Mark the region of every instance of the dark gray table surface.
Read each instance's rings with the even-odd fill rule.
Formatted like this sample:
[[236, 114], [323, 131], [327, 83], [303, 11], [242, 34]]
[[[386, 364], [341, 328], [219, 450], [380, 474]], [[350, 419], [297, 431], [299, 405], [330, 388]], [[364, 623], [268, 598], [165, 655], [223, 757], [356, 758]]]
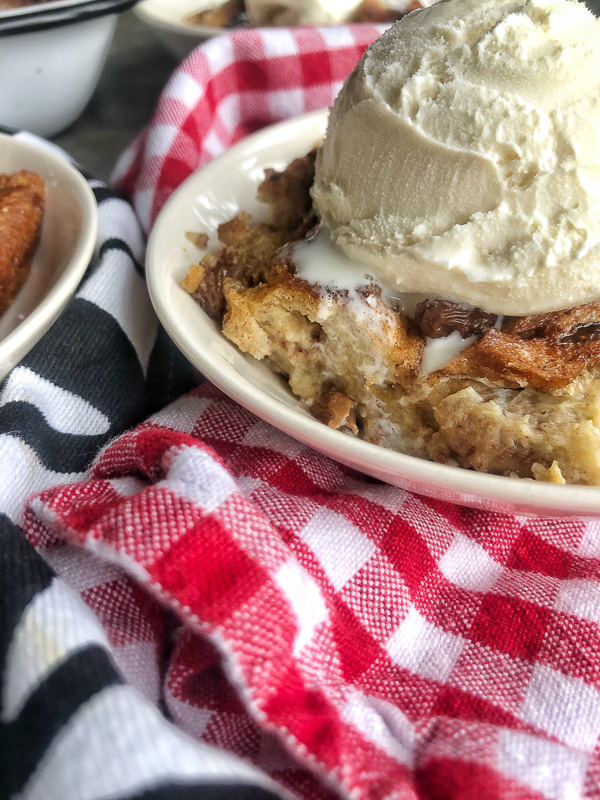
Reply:
[[178, 63], [158, 44], [147, 27], [130, 11], [119, 18], [110, 52], [97, 88], [83, 114], [69, 129], [54, 137], [53, 141], [62, 147], [86, 169], [100, 179], [107, 180], [118, 156], [149, 121], [161, 91]]

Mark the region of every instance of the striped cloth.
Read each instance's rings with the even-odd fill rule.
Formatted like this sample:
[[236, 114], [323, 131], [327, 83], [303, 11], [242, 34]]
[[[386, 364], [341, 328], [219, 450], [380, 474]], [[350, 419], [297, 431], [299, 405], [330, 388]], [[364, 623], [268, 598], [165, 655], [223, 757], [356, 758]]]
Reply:
[[[414, 495], [361, 476], [273, 430], [206, 384], [191, 389], [198, 379], [155, 327], [142, 277], [143, 239], [129, 205], [92, 181], [100, 207], [101, 230], [98, 254], [78, 294], [49, 334], [5, 381], [1, 398], [2, 523], [0, 625], [0, 797], [113, 799], [294, 797], [309, 800], [561, 800], [600, 798], [600, 523], [581, 520], [532, 520], [471, 510]], [[257, 31], [220, 37], [194, 52], [175, 73], [161, 98], [152, 125], [120, 162], [116, 173], [147, 228], [169, 194], [194, 169], [251, 129], [330, 100], [374, 29], [342, 28], [323, 31]]]
[[[25, 498], [46, 487], [82, 480], [97, 451], [114, 437], [195, 384], [197, 378], [158, 328], [144, 283], [144, 235], [130, 205], [103, 184], [89, 178], [99, 208], [99, 236], [96, 254], [78, 291], [51, 330], [7, 377], [0, 390], [0, 699], [0, 798], [30, 800], [198, 800], [268, 800], [276, 797], [272, 782], [248, 763], [193, 739], [165, 719], [161, 686], [167, 633], [173, 626], [163, 613], [138, 592], [137, 607], [124, 608], [122, 618], [112, 599], [117, 584], [109, 568], [74, 551], [37, 554], [22, 534]], [[16, 136], [45, 144], [25, 132]]]

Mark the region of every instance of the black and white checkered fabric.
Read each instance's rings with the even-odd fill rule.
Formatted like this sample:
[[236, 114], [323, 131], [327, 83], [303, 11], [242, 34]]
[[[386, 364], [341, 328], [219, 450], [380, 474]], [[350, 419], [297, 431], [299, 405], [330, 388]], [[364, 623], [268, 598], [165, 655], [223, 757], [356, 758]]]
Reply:
[[98, 181], [88, 178], [99, 206], [99, 239], [96, 253], [77, 292], [52, 328], [1, 384], [0, 397], [0, 800], [197, 800], [267, 800], [278, 795], [269, 780], [244, 762], [192, 739], [174, 727], [141, 692], [122, 678], [99, 622], [77, 594], [26, 541], [19, 527], [25, 498], [51, 485], [79, 480], [100, 448], [108, 441], [193, 386], [199, 379], [159, 327], [144, 286], [144, 238], [131, 207]]

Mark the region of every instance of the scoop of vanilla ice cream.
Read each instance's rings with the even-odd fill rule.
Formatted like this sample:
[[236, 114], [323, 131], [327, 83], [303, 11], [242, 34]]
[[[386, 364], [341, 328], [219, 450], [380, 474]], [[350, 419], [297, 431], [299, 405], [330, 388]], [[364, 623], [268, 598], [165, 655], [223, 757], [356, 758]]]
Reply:
[[311, 24], [318, 25], [337, 24], [345, 21], [358, 6], [362, 0], [246, 0], [245, 4], [251, 23], [257, 26], [265, 25], [269, 26], [274, 25], [278, 26]]
[[366, 264], [391, 289], [454, 299], [499, 314], [522, 315], [565, 308], [600, 296], [600, 22], [577, 0], [447, 0], [411, 14], [390, 28], [370, 47], [341, 90], [330, 115], [326, 139], [318, 155], [313, 195], [316, 209], [337, 245], [349, 256]]

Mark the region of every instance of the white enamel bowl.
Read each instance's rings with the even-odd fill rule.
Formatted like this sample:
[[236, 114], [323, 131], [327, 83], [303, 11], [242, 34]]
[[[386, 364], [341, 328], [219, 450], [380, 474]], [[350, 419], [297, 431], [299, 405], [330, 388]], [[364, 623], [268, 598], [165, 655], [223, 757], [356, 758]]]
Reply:
[[92, 257], [97, 237], [97, 205], [91, 189], [80, 173], [58, 155], [26, 137], [14, 137], [0, 133], [0, 173], [11, 173], [24, 169], [39, 173], [44, 179], [46, 187], [46, 202], [40, 243], [34, 256], [30, 274], [13, 302], [0, 318], [0, 380], [4, 377], [27, 353], [50, 327], [74, 292]]
[[266, 167], [281, 168], [293, 158], [306, 152], [322, 137], [327, 115], [323, 110], [273, 126], [249, 137], [193, 175], [176, 191], [162, 210], [151, 234], [147, 257], [147, 276], [151, 297], [158, 315], [175, 344], [204, 375], [236, 401], [289, 435], [338, 461], [390, 484], [444, 500], [495, 511], [541, 516], [600, 516], [600, 488], [549, 484], [490, 475], [430, 462], [382, 448], [329, 428], [315, 420], [292, 394], [283, 380], [258, 361], [242, 353], [220, 333], [219, 328], [178, 284], [191, 263], [197, 262], [200, 254], [185, 236], [188, 231], [215, 232], [217, 225], [242, 209], [261, 212], [254, 193]]
[[0, 124], [10, 128], [28, 130], [44, 137], [53, 136], [73, 123], [83, 111], [99, 80], [108, 52], [119, 13], [132, 5], [136, 0], [55, 0], [51, 2], [0, 12]]

